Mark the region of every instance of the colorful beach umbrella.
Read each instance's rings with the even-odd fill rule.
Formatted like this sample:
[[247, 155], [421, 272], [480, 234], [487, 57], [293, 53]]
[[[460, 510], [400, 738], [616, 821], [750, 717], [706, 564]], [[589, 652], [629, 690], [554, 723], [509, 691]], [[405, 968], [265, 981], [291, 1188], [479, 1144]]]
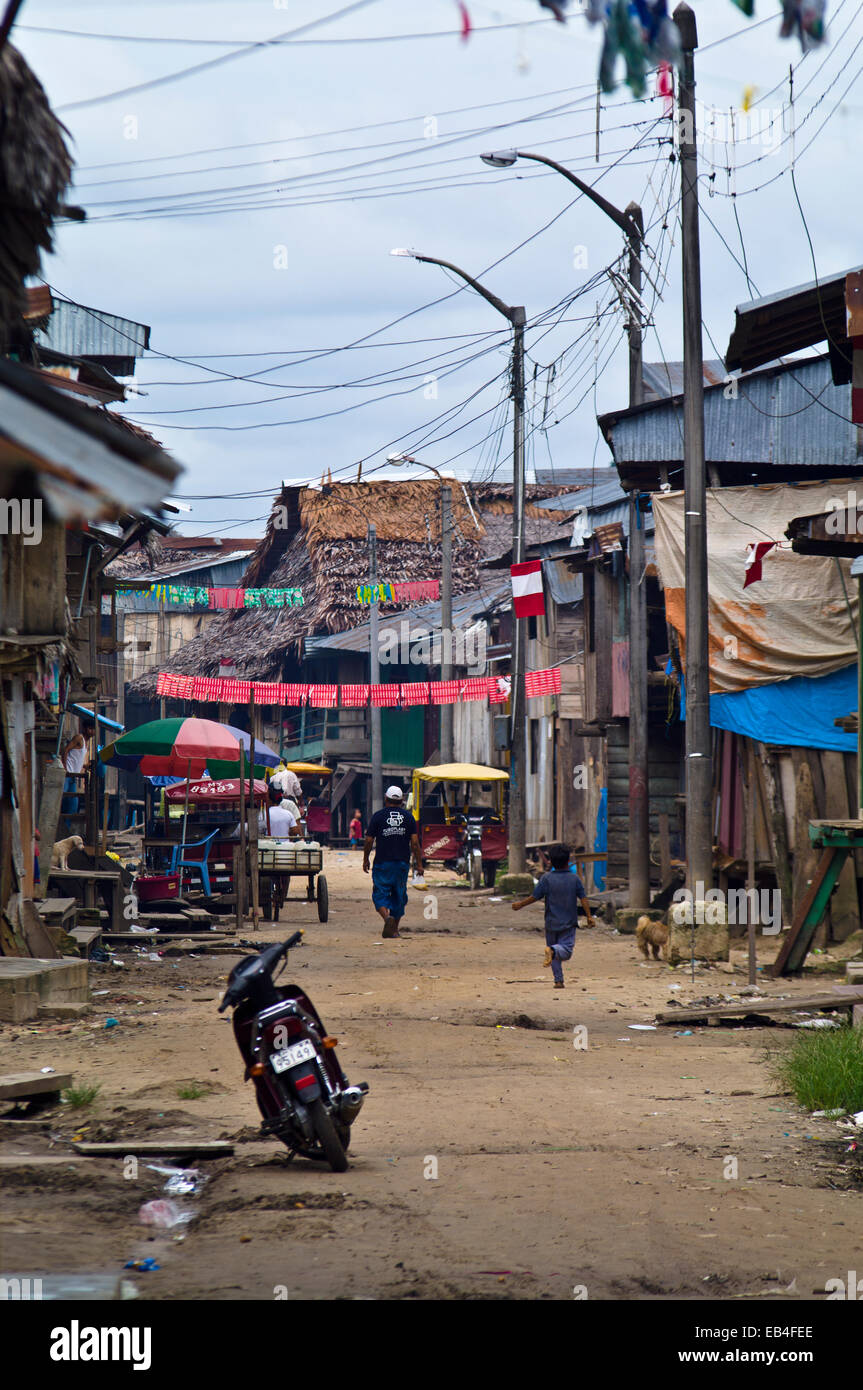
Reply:
[[[206, 719], [176, 717], [150, 722], [130, 731], [100, 750], [100, 759], [109, 766], [153, 776], [175, 776], [200, 778], [207, 770], [211, 777], [222, 778], [250, 774], [249, 757], [250, 736], [243, 731]], [[263, 776], [265, 767], [278, 765], [278, 756], [256, 739], [254, 750], [254, 775]]]

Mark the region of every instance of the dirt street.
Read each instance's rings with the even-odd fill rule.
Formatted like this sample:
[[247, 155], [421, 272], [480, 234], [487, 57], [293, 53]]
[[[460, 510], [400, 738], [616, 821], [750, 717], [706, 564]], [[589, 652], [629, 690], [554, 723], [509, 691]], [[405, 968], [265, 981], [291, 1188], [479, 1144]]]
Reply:
[[[667, 1027], [639, 1032], [667, 1002], [735, 992], [746, 980], [743, 953], [690, 981], [688, 971], [642, 961], [634, 942], [603, 925], [579, 932], [563, 991], [554, 991], [543, 959], [542, 908], [512, 914], [509, 904], [459, 889], [448, 876], [430, 874], [426, 892], [437, 895], [438, 920], [423, 917], [424, 894], [413, 890], [403, 940], [383, 941], [357, 854], [327, 852], [331, 920], [322, 927], [314, 907], [294, 896], [261, 942], [307, 927], [304, 947], [292, 954], [287, 974], [307, 989], [333, 1034], [350, 1081], [369, 1081], [371, 1091], [354, 1131], [350, 1169], [340, 1176], [256, 1137], [259, 1115], [226, 1019], [215, 1012], [234, 955], [163, 956], [157, 963], [120, 952], [125, 966], [92, 966], [93, 1009], [87, 1019], [0, 1028], [0, 1071], [55, 1066], [102, 1087], [93, 1105], [0, 1122], [0, 1236], [6, 1273], [115, 1272], [135, 1256], [156, 1258], [160, 1270], [131, 1274], [141, 1297], [154, 1299], [333, 1298], [399, 1299], [806, 1298], [823, 1294], [826, 1279], [863, 1266], [860, 1238], [862, 1189], [842, 1169], [835, 1122], [807, 1118], [778, 1090], [766, 1052], [788, 1044], [792, 1031], [774, 1027]], [[207, 1137], [236, 1140], [235, 1158], [195, 1165], [210, 1176], [201, 1194], [183, 1200], [197, 1212], [180, 1242], [138, 1223], [140, 1205], [161, 1195], [165, 1178], [139, 1163], [137, 1178], [125, 1175], [122, 1161], [79, 1157], [70, 1146], [73, 1133], [96, 1139]], [[813, 977], [766, 987], [770, 993], [812, 992]], [[776, 942], [767, 941], [761, 958], [772, 960]]]

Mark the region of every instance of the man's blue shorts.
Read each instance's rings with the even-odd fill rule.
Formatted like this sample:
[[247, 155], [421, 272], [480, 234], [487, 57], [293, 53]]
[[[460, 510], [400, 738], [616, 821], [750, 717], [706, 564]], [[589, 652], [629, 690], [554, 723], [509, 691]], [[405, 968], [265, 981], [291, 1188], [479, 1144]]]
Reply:
[[372, 895], [374, 906], [378, 908], [386, 908], [389, 914], [399, 920], [404, 914], [408, 899], [407, 886], [409, 863], [405, 861], [386, 861], [372, 866], [373, 891]]

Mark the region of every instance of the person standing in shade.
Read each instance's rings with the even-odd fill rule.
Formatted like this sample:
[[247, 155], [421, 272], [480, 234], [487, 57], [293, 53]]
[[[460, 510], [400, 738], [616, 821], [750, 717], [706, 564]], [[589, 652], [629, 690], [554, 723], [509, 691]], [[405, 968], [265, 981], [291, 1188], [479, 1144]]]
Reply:
[[569, 872], [570, 849], [564, 845], [549, 846], [547, 853], [551, 863], [551, 872], [544, 874], [535, 885], [532, 894], [513, 903], [513, 910], [517, 911], [538, 901], [545, 901], [545, 922], [546, 944], [543, 966], [551, 966], [555, 989], [564, 989], [562, 962], [571, 958], [574, 949], [579, 903], [584, 907], [588, 925], [593, 927], [594, 921], [580, 877]]
[[382, 936], [386, 938], [399, 938], [399, 923], [404, 913], [407, 902], [407, 881], [412, 853], [416, 857], [417, 867], [422, 872], [422, 857], [418, 836], [417, 824], [412, 814], [404, 808], [404, 795], [402, 789], [394, 785], [386, 790], [384, 808], [374, 813], [369, 822], [364, 843], [363, 872], [370, 872], [370, 854], [374, 844], [375, 850], [374, 866], [371, 870], [373, 885], [372, 898], [375, 909], [384, 921]]

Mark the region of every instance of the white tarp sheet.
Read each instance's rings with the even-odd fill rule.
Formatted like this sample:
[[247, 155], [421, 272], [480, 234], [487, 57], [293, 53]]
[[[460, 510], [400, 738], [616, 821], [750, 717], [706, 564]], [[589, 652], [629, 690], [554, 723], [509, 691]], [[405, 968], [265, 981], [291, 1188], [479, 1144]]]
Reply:
[[[789, 549], [768, 551], [762, 562], [763, 578], [745, 589], [747, 546], [763, 541], [785, 541], [785, 528], [794, 517], [825, 512], [860, 484], [853, 480], [707, 489], [707, 508], [710, 675], [710, 692], [734, 692], [796, 676], [819, 676], [833, 672], [856, 659], [857, 581], [850, 578], [850, 560], [797, 554]], [[685, 667], [684, 494], [653, 494], [657, 566], [665, 590], [666, 616], [679, 634]]]

